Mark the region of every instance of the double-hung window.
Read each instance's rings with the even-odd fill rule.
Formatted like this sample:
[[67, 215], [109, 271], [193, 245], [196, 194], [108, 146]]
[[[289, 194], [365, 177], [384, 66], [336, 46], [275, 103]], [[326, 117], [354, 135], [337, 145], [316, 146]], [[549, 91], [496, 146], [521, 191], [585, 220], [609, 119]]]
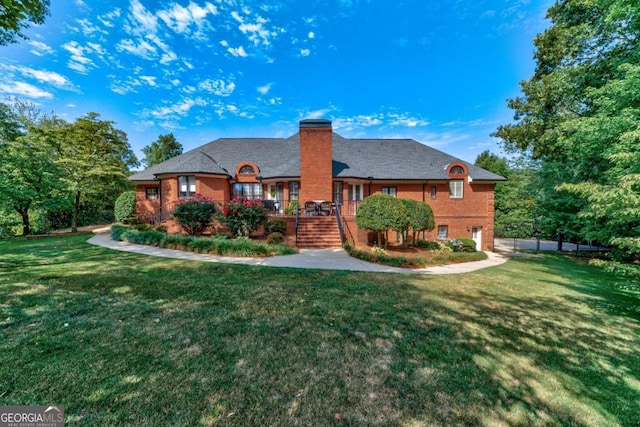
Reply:
[[393, 186], [393, 187], [386, 186], [382, 186], [381, 190], [382, 194], [386, 194], [390, 195], [394, 197], [397, 197], [397, 187]]
[[438, 240], [447, 240], [448, 238], [448, 225], [438, 225]]
[[178, 176], [178, 180], [179, 196], [181, 198], [191, 197], [195, 196], [196, 192], [196, 188], [195, 177], [193, 174], [188, 176]]
[[452, 198], [463, 198], [463, 180], [451, 180], [449, 183], [449, 197]]
[[155, 200], [159, 198], [159, 188], [157, 187], [146, 187], [146, 199], [151, 200]]

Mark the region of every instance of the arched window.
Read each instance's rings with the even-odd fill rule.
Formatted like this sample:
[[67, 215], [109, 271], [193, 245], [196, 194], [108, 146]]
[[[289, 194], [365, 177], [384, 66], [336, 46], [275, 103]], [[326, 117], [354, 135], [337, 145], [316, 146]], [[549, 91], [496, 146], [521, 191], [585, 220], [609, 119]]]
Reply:
[[254, 168], [250, 165], [245, 165], [241, 167], [239, 171], [239, 174], [255, 174], [255, 172]]
[[450, 169], [449, 174], [454, 175], [464, 175], [464, 169], [460, 166], [454, 166]]

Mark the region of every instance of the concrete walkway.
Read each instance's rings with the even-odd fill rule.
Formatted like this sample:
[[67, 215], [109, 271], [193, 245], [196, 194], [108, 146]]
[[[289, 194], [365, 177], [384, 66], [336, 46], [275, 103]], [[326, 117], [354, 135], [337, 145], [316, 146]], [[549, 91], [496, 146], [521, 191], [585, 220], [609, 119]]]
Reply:
[[502, 264], [508, 260], [506, 256], [491, 252], [487, 252], [489, 258], [485, 260], [472, 262], [429, 267], [420, 269], [407, 269], [391, 267], [367, 262], [349, 256], [344, 249], [302, 249], [299, 254], [258, 258], [234, 257], [226, 257], [160, 248], [117, 241], [111, 239], [110, 233], [100, 230], [96, 230], [96, 235], [87, 241], [92, 244], [116, 250], [131, 252], [155, 256], [188, 260], [264, 266], [357, 271], [414, 274], [457, 274], [470, 272]]

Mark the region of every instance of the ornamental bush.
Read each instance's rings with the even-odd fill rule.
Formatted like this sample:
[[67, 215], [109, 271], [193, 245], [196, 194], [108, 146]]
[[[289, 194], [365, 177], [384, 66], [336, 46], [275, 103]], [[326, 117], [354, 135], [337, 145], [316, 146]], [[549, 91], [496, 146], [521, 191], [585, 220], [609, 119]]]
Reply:
[[114, 212], [115, 220], [120, 223], [127, 224], [135, 222], [136, 216], [136, 195], [135, 191], [125, 191], [116, 199], [114, 207]]
[[267, 243], [271, 245], [277, 244], [281, 244], [284, 241], [283, 236], [280, 232], [273, 232], [267, 236]]
[[201, 235], [212, 223], [217, 210], [216, 204], [211, 200], [201, 195], [197, 194], [192, 198], [186, 199], [177, 206], [173, 212], [173, 217], [186, 233], [192, 236]]
[[287, 225], [286, 219], [278, 218], [267, 220], [264, 226], [265, 228], [265, 232], [267, 235], [273, 233], [279, 233], [283, 235], [286, 233]]
[[455, 252], [476, 252], [476, 244], [474, 240], [470, 238], [461, 237], [461, 238], [450, 240], [446, 245]]
[[230, 229], [235, 236], [240, 236], [249, 237], [250, 233], [256, 230], [268, 220], [268, 211], [259, 200], [252, 200], [236, 198], [230, 201], [227, 205], [223, 206], [218, 214], [218, 221]]
[[[362, 229], [378, 232], [378, 242], [382, 241], [382, 232], [387, 233], [389, 229], [399, 231], [406, 230], [409, 224], [409, 220], [405, 206], [400, 200], [390, 195], [380, 194], [375, 194], [364, 199], [358, 207], [356, 215], [356, 224]], [[385, 239], [385, 248], [389, 240]]]

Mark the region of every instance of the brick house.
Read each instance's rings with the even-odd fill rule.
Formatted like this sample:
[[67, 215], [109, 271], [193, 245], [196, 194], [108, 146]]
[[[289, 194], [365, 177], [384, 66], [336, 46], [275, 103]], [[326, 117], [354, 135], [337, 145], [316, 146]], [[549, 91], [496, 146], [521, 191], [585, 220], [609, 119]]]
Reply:
[[[300, 235], [300, 247], [340, 246], [340, 239], [322, 242], [321, 236], [310, 232], [314, 227], [323, 234], [336, 233], [338, 222], [344, 239], [351, 242], [367, 242], [373, 234], [357, 228], [355, 216], [359, 202], [369, 195], [383, 193], [427, 202], [434, 212], [436, 229], [425, 233], [424, 238], [432, 240], [465, 237], [473, 238], [482, 250], [493, 250], [494, 215], [494, 186], [504, 178], [410, 139], [346, 139], [333, 132], [330, 121], [319, 119], [300, 120], [299, 132], [288, 138], [227, 138], [219, 139], [135, 174], [130, 179], [136, 183], [138, 214], [152, 223], [168, 218], [176, 202], [198, 193], [223, 203], [234, 197], [261, 199], [272, 212], [288, 220], [288, 231]], [[330, 206], [328, 213], [319, 210]]]

